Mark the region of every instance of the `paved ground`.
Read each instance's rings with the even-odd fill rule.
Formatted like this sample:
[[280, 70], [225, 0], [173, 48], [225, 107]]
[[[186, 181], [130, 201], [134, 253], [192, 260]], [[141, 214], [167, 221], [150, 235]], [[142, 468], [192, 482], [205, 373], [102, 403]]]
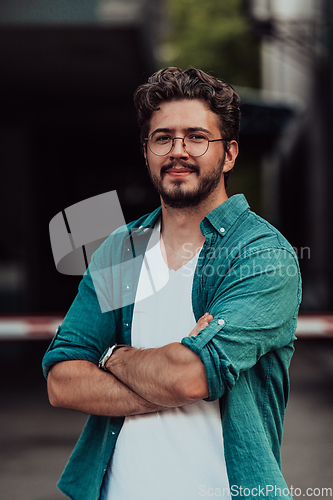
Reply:
[[[42, 342], [30, 344], [0, 344], [0, 378], [1, 382], [0, 399], [0, 500], [64, 500], [65, 498], [56, 487], [56, 483], [87, 417], [76, 412], [52, 408], [47, 401], [45, 382], [40, 373], [40, 359], [46, 347]], [[327, 498], [326, 494], [321, 492], [321, 488], [333, 488], [333, 341], [312, 342], [299, 340], [291, 369], [291, 395], [286, 416], [285, 431], [282, 451], [283, 457], [283, 469], [288, 485], [298, 489], [293, 497], [306, 496], [306, 488], [316, 489], [313, 496], [320, 499]]]
[[[330, 487], [333, 491], [333, 341], [325, 340], [320, 342], [304, 341], [299, 340], [296, 344], [296, 349], [293, 359], [290, 372], [291, 378], [291, 394], [286, 414], [285, 426], [282, 453], [283, 472], [289, 486], [302, 488], [302, 497], [307, 488], [320, 488]], [[318, 491], [313, 491], [316, 498], [327, 498], [325, 493], [318, 495]]]

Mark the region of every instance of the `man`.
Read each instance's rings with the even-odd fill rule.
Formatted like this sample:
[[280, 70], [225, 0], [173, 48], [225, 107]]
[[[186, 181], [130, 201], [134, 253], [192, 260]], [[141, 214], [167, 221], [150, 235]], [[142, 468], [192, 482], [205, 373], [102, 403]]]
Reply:
[[238, 155], [239, 98], [230, 86], [196, 69], [167, 68], [158, 72], [135, 92], [135, 102], [141, 127], [145, 161], [152, 181], [161, 198], [161, 208], [114, 232], [96, 252], [79, 288], [79, 292], [43, 360], [51, 404], [81, 411], [91, 415], [59, 483], [60, 489], [72, 499], [135, 500], [192, 500], [204, 496], [285, 498], [290, 496], [280, 470], [280, 456], [284, 411], [288, 396], [288, 375], [301, 292], [298, 264], [292, 248], [278, 231], [251, 211], [243, 195], [227, 196], [224, 182]]

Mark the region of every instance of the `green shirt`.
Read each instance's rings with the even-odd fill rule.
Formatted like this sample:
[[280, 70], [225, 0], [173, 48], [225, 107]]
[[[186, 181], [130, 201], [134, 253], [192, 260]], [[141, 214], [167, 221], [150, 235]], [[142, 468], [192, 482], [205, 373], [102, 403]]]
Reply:
[[[298, 310], [301, 298], [301, 282], [297, 258], [291, 246], [275, 228], [251, 211], [243, 195], [235, 195], [208, 214], [200, 224], [205, 241], [199, 256], [192, 287], [192, 304], [196, 321], [207, 311], [215, 317], [204, 330], [194, 337], [183, 336], [182, 343], [199, 355], [205, 367], [209, 390], [208, 402], [219, 399], [220, 403], [226, 463], [231, 493], [234, 498], [241, 497], [290, 498], [280, 467], [280, 452], [285, 408], [289, 391], [288, 369], [293, 351]], [[97, 363], [107, 347], [117, 342], [131, 344], [131, 326], [136, 291], [144, 253], [153, 226], [160, 214], [160, 209], [114, 232], [93, 255], [92, 261], [79, 286], [78, 294], [44, 357], [43, 366], [45, 376], [52, 365], [60, 361], [78, 359]], [[59, 488], [73, 500], [98, 500], [103, 479], [124, 420], [123, 417], [102, 417], [90, 416], [58, 484]], [[201, 439], [195, 434], [192, 439]]]

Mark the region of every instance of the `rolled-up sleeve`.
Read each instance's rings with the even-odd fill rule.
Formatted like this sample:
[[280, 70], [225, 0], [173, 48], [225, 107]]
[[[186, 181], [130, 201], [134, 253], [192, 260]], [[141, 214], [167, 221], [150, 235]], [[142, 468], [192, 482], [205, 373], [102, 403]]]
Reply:
[[97, 364], [102, 354], [107, 346], [115, 343], [116, 335], [116, 327], [113, 309], [103, 313], [101, 310], [100, 301], [97, 296], [92, 278], [89, 269], [88, 269], [80, 283], [77, 295], [57, 332], [44, 356], [42, 365], [44, 376], [47, 377], [48, 372], [53, 365], [61, 361], [72, 360], [85, 360]]
[[301, 282], [297, 258], [289, 249], [271, 248], [252, 252], [235, 260], [225, 275], [216, 284], [216, 290], [206, 310], [214, 317], [210, 324], [196, 336], [182, 338], [182, 343], [198, 354], [205, 367], [209, 392], [208, 401], [216, 400], [226, 392], [232, 389], [241, 372], [252, 368], [266, 352], [279, 349], [290, 344], [295, 338], [297, 315], [301, 297]]

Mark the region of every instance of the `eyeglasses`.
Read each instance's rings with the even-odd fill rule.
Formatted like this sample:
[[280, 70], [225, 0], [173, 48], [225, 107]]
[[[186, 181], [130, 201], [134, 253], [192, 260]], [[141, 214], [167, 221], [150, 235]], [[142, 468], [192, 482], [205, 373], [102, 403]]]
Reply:
[[199, 157], [204, 155], [207, 151], [209, 147], [209, 143], [212, 142], [223, 141], [222, 137], [219, 139], [209, 140], [206, 135], [200, 132], [191, 132], [183, 137], [173, 137], [170, 135], [163, 132], [157, 132], [152, 134], [147, 138], [145, 139], [151, 152], [158, 156], [164, 156], [170, 153], [174, 147], [174, 141], [178, 139], [182, 140], [183, 147], [188, 154], [194, 157]]

